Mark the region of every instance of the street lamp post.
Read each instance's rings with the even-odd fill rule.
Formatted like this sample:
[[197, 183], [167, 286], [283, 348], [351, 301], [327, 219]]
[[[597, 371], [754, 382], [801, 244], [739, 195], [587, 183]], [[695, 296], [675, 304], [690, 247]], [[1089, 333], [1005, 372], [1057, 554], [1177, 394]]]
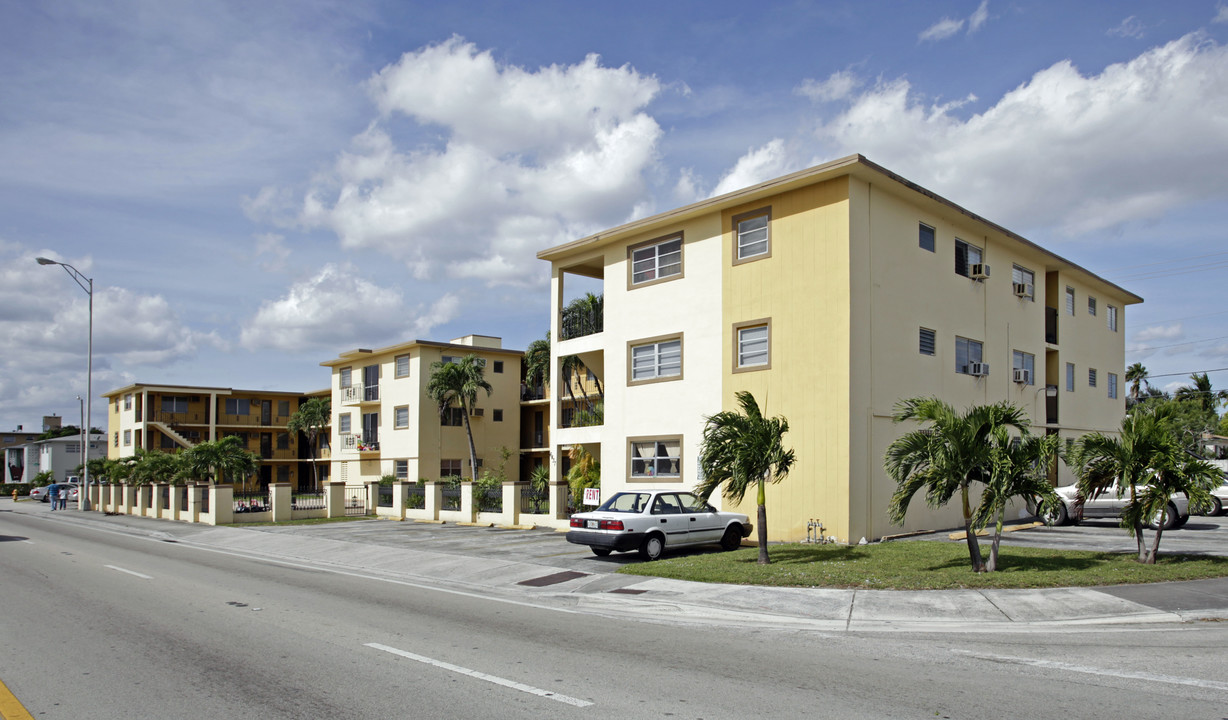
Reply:
[[89, 458], [88, 447], [92, 417], [92, 336], [93, 314], [93, 281], [69, 264], [38, 256], [35, 260], [41, 265], [60, 265], [87, 294], [89, 303], [89, 310], [87, 352], [87, 391], [85, 399], [85, 415], [82, 430], [82, 448], [85, 459], [82, 470], [82, 492], [79, 492], [79, 509], [88, 512], [91, 508], [89, 497], [89, 473], [88, 462]]

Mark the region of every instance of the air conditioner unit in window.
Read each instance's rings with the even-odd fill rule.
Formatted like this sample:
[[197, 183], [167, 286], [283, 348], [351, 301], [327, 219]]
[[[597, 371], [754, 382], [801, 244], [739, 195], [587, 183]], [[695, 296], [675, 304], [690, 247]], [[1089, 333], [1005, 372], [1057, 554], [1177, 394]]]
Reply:
[[1031, 380], [1031, 373], [1028, 369], [1016, 368], [1013, 371], [1013, 379], [1015, 383], [1026, 384], [1030, 384]]
[[967, 365], [967, 373], [976, 376], [987, 376], [989, 373], [989, 363], [974, 362]]
[[990, 277], [990, 266], [982, 263], [978, 263], [976, 264], [972, 264], [970, 270], [970, 277], [973, 279], [982, 280]]
[[1023, 283], [1013, 283], [1013, 291], [1015, 295], [1021, 298], [1028, 298], [1033, 296], [1034, 288], [1033, 284]]
[[484, 408], [473, 408], [470, 415], [477, 417], [484, 417]]

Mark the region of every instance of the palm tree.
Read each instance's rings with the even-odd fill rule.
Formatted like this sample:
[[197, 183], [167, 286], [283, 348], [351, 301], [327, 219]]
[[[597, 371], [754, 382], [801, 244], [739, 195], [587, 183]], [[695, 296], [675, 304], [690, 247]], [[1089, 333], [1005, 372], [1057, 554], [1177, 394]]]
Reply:
[[723, 411], [707, 418], [698, 457], [702, 478], [695, 491], [705, 502], [717, 488], [724, 484], [723, 496], [737, 504], [741, 503], [747, 490], [753, 483], [757, 490], [758, 564], [770, 564], [767, 546], [767, 525], [765, 481], [778, 482], [787, 476], [795, 461], [794, 451], [783, 447], [783, 437], [790, 427], [784, 417], [764, 418], [752, 393], [740, 390], [734, 397], [743, 412]]
[[166, 453], [159, 450], [146, 450], [137, 448], [136, 453], [136, 463], [132, 466], [128, 478], [134, 484], [145, 484], [161, 482], [174, 482], [179, 475], [183, 463], [180, 455]]
[[1025, 429], [1028, 422], [1022, 410], [1008, 402], [972, 407], [961, 416], [950, 406], [935, 397], [906, 399], [897, 404], [893, 417], [896, 422], [911, 420], [927, 423], [928, 427], [903, 434], [888, 447], [884, 463], [885, 471], [898, 484], [888, 507], [890, 522], [902, 525], [912, 497], [925, 487], [927, 504], [933, 508], [942, 507], [959, 491], [967, 545], [973, 572], [984, 572], [986, 568], [974, 530], [969, 486], [974, 482], [986, 482], [991, 476], [990, 438], [997, 428]]
[[1190, 376], [1192, 385], [1179, 388], [1174, 392], [1174, 400], [1193, 401], [1199, 403], [1204, 412], [1216, 413], [1216, 407], [1220, 401], [1228, 400], [1228, 390], [1213, 391], [1209, 376], [1205, 373], [1195, 373]]
[[1043, 515], [1046, 507], [1051, 507], [1060, 501], [1048, 479], [1048, 471], [1059, 455], [1061, 440], [1057, 435], [1035, 436], [1024, 429], [1017, 438], [1011, 437], [1004, 425], [993, 429], [990, 435], [990, 472], [980, 504], [973, 518], [973, 529], [984, 528], [990, 520], [995, 520], [995, 531], [986, 572], [997, 571], [1000, 541], [1007, 507], [1011, 498], [1027, 498], [1035, 503], [1038, 515]]
[[197, 478], [212, 478], [213, 483], [222, 483], [224, 476], [241, 477], [244, 486], [248, 477], [256, 471], [261, 461], [257, 454], [246, 450], [244, 442], [238, 437], [231, 435], [215, 441], [203, 442], [190, 448], [182, 453], [185, 472], [191, 476]]
[[[576, 444], [569, 449], [569, 457], [571, 464], [567, 477], [568, 483], [572, 493], [573, 501], [578, 503], [582, 496], [585, 488], [600, 487], [601, 476], [600, 463], [583, 445]], [[545, 477], [548, 477], [548, 469]]]
[[1135, 362], [1126, 369], [1125, 376], [1126, 381], [1130, 383], [1130, 396], [1136, 401], [1139, 399], [1142, 387], [1147, 385], [1148, 371], [1141, 363]]
[[523, 359], [525, 383], [531, 389], [545, 384], [548, 378], [551, 361], [551, 352], [550, 335], [548, 331], [545, 338], [532, 341], [527, 348]]
[[317, 445], [319, 436], [331, 423], [331, 404], [329, 400], [321, 397], [313, 397], [302, 403], [297, 411], [291, 415], [287, 423], [287, 431], [293, 433], [300, 433], [306, 436], [309, 444], [312, 464], [313, 478], [313, 485], [318, 491]]
[[484, 361], [471, 352], [458, 362], [447, 362], [437, 361], [431, 364], [431, 375], [426, 388], [427, 395], [437, 403], [442, 418], [450, 408], [457, 406], [462, 410], [463, 421], [469, 443], [472, 480], [477, 481], [476, 450], [470, 420], [470, 413], [476, 403], [478, 390], [485, 390], [488, 397], [492, 391], [492, 385], [484, 379]]

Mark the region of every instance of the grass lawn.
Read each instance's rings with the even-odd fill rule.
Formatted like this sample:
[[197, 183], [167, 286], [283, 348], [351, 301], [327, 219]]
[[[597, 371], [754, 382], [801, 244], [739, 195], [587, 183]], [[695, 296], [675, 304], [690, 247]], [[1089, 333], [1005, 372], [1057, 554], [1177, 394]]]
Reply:
[[[998, 572], [978, 574], [971, 572], [967, 549], [963, 542], [907, 541], [858, 546], [791, 544], [769, 546], [770, 565], [757, 565], [757, 547], [744, 547], [732, 552], [710, 552], [673, 556], [649, 563], [638, 563], [620, 568], [621, 573], [705, 582], [773, 586], [912, 590], [979, 588], [1037, 588], [1128, 584], [1200, 579], [1228, 576], [1228, 558], [1161, 553], [1154, 567], [1137, 563], [1134, 553], [1114, 553], [1001, 546]], [[983, 554], [988, 558], [989, 544], [982, 543]]]

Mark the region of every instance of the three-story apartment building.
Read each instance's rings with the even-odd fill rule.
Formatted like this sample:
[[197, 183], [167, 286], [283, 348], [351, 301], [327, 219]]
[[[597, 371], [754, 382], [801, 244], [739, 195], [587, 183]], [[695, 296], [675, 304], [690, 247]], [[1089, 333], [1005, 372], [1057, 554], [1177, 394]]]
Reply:
[[[636, 221], [538, 253], [552, 265], [553, 378], [563, 357], [576, 355], [604, 381], [601, 423], [569, 426], [559, 411], [551, 433], [553, 456], [561, 459], [573, 445], [583, 445], [601, 461], [603, 494], [638, 485], [694, 486], [699, 478], [696, 456], [707, 416], [736, 408], [734, 393], [749, 390], [767, 415], [784, 415], [791, 425], [785, 442], [797, 452], [797, 464], [787, 480], [768, 489], [771, 540], [804, 540], [809, 520], [822, 522], [828, 534], [848, 543], [904, 531], [958, 526], [959, 508], [932, 510], [915, 500], [903, 528], [888, 524], [886, 508], [895, 486], [882, 468], [885, 450], [905, 429], [891, 420], [897, 401], [914, 396], [937, 396], [959, 409], [1006, 399], [1025, 409], [1037, 430], [1072, 439], [1090, 430], [1113, 432], [1124, 414], [1124, 310], [1142, 299], [1006, 229], [857, 155]], [[568, 278], [597, 278], [603, 289], [603, 320], [574, 333], [561, 320], [569, 293]], [[754, 515], [753, 495], [740, 510]], [[1061, 467], [1057, 482], [1069, 483], [1069, 472]]]

